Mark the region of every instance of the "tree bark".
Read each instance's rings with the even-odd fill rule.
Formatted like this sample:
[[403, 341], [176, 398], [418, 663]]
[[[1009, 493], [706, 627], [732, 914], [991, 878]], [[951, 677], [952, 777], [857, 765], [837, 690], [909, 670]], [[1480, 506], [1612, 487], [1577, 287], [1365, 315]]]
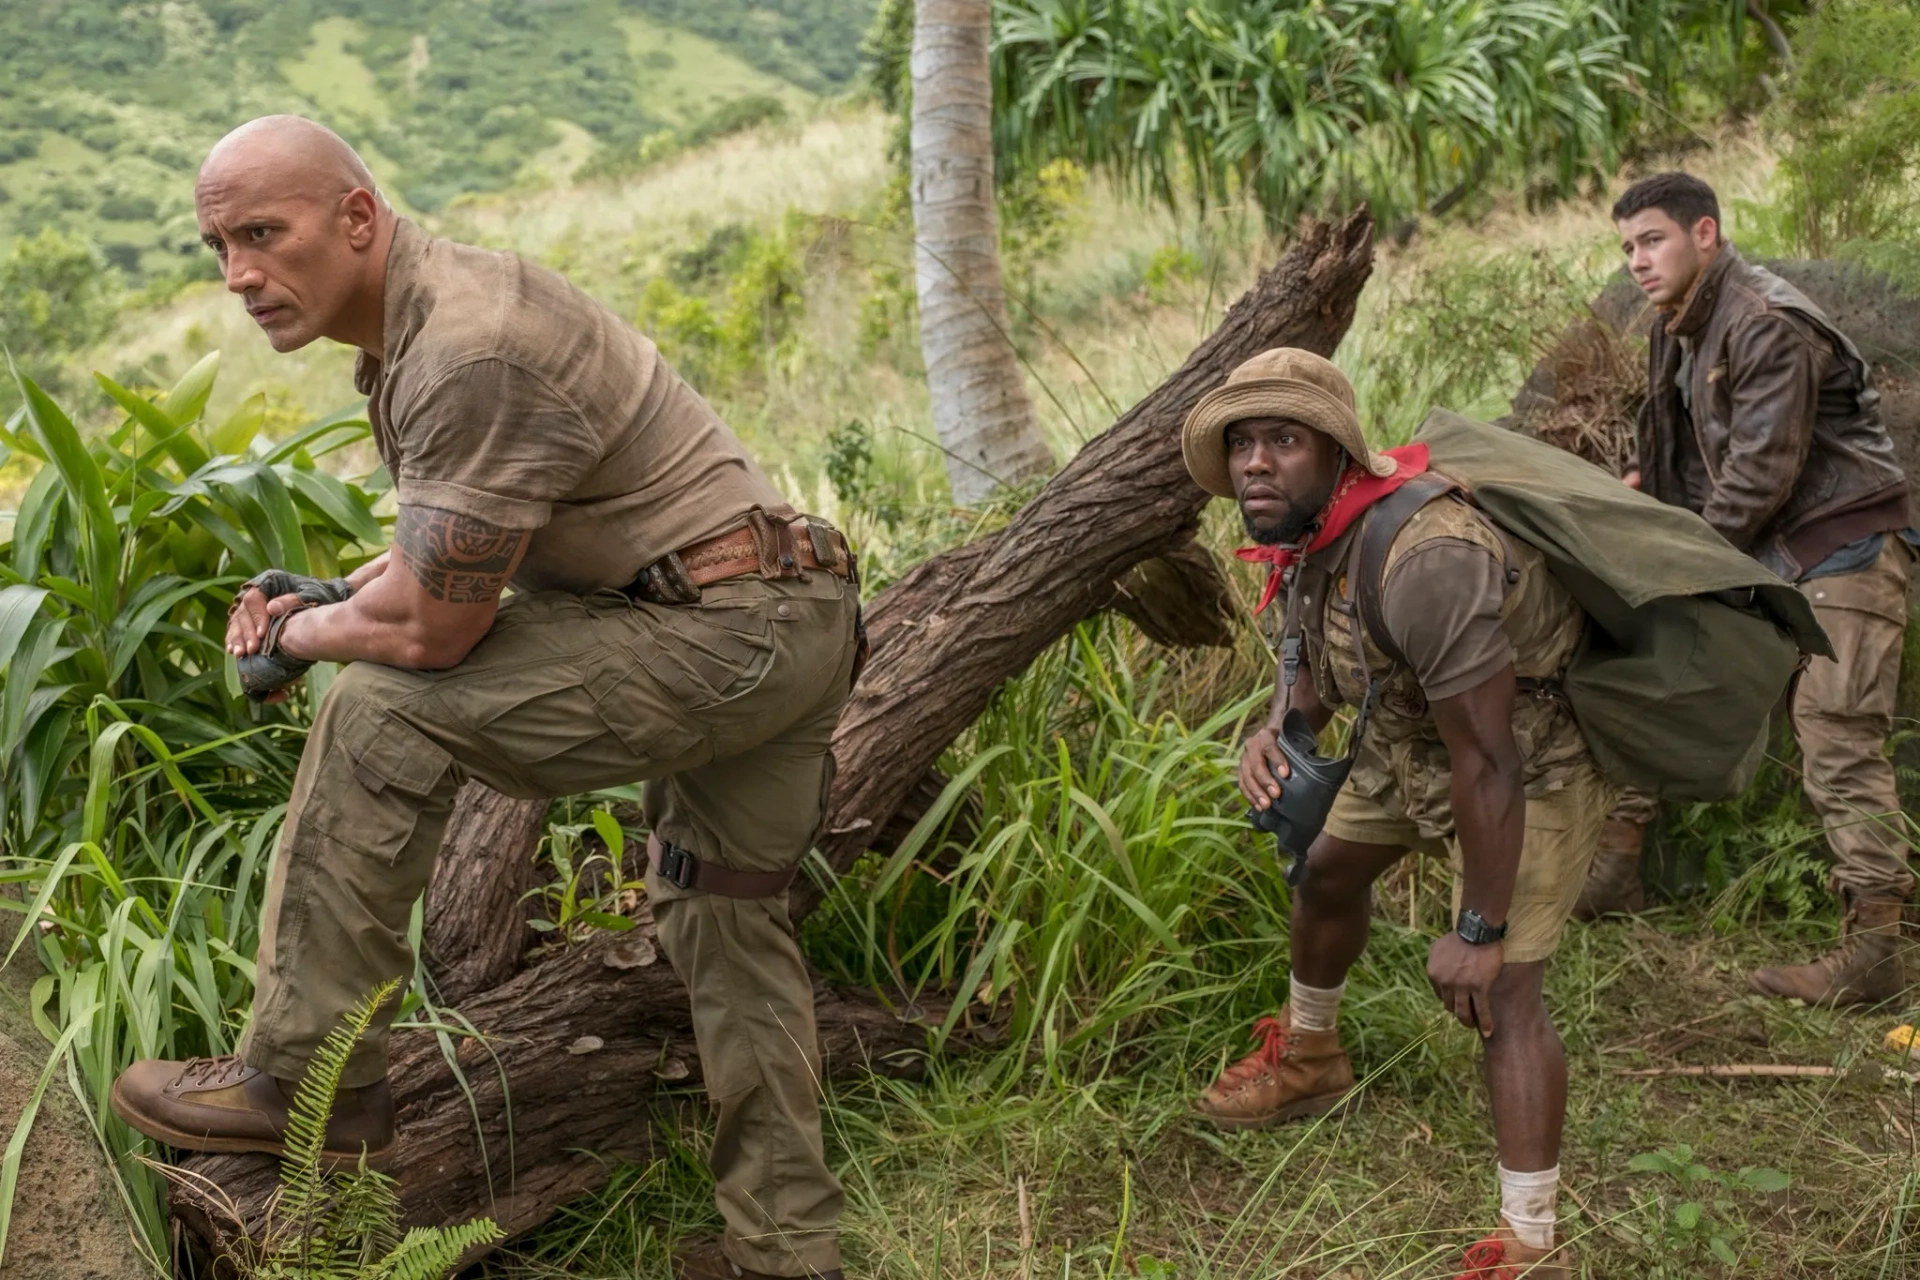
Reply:
[[535, 851], [550, 803], [511, 799], [477, 782], [468, 782], [457, 798], [442, 847], [440, 866], [459, 869], [459, 874], [439, 874], [429, 886], [425, 911], [424, 945], [440, 1001], [452, 1005], [514, 976], [523, 953], [536, 941], [527, 925], [531, 910], [523, 898], [536, 885]]
[[1337, 225], [1311, 224], [1282, 261], [1264, 274], [1175, 373], [1078, 454], [1004, 529], [918, 567], [874, 601], [868, 616], [875, 651], [834, 736], [838, 768], [823, 851], [836, 871], [849, 866], [913, 785], [984, 708], [991, 693], [1079, 621], [1111, 599], [1116, 584], [1138, 565], [1189, 542], [1208, 496], [1190, 478], [1182, 460], [1179, 429], [1191, 407], [1242, 361], [1273, 346], [1300, 346], [1329, 356], [1347, 329], [1371, 267], [1372, 221], [1363, 211]]
[[1054, 462], [1033, 412], [1010, 333], [998, 247], [991, 128], [992, 87], [989, 72], [990, 0], [918, 0], [910, 66], [912, 87], [910, 191], [916, 237], [916, 278], [921, 344], [936, 434], [943, 448], [954, 501], [968, 506], [1003, 486], [1049, 472]]
[[[1308, 225], [1291, 251], [1236, 304], [1185, 364], [1059, 473], [1007, 528], [920, 565], [871, 603], [874, 654], [834, 737], [840, 765], [822, 849], [840, 871], [886, 831], [907, 803], [930, 804], [929, 775], [941, 752], [979, 714], [991, 693], [1079, 621], [1109, 604], [1142, 562], [1185, 550], [1207, 496], [1186, 476], [1178, 431], [1192, 404], [1244, 359], [1278, 344], [1331, 353], [1350, 323], [1371, 263], [1372, 225], [1363, 212], [1336, 226]], [[471, 790], [462, 796], [461, 839], [444, 847], [429, 899], [428, 934], [439, 962], [493, 983], [459, 1001], [458, 1012], [485, 1040], [403, 1031], [395, 1036], [391, 1072], [403, 1132], [396, 1167], [409, 1222], [452, 1222], [486, 1213], [513, 1234], [538, 1224], [568, 1199], [603, 1184], [617, 1160], [651, 1150], [654, 1108], [678, 1103], [700, 1079], [685, 991], [659, 954], [644, 906], [635, 930], [571, 947], [517, 973], [523, 950], [475, 943], [494, 917], [472, 914], [483, 891], [517, 938], [524, 928], [516, 894], [460, 883], [529, 866], [537, 825], [508, 802]], [[913, 1071], [924, 1043], [917, 1009], [897, 1013], [867, 994], [820, 989], [818, 1022], [829, 1073]], [[275, 1174], [266, 1158], [196, 1156], [172, 1194], [175, 1209], [197, 1237], [217, 1250], [258, 1229]], [[790, 896], [796, 922], [817, 906], [818, 889], [803, 881]]]

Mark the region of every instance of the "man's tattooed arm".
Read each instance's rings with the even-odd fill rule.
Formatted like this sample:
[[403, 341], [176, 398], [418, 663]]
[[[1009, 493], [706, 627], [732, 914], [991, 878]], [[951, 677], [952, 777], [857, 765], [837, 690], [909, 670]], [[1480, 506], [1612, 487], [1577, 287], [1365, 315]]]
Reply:
[[279, 646], [290, 657], [314, 661], [369, 661], [414, 670], [444, 669], [459, 664], [492, 627], [500, 594], [518, 563], [531, 534], [434, 507], [403, 505], [396, 523], [391, 569], [370, 577], [345, 603], [290, 614], [280, 633]]
[[409, 505], [400, 507], [393, 540], [410, 572], [433, 599], [453, 604], [488, 603], [499, 596], [529, 535], [528, 531], [504, 528], [474, 517], [434, 507]]

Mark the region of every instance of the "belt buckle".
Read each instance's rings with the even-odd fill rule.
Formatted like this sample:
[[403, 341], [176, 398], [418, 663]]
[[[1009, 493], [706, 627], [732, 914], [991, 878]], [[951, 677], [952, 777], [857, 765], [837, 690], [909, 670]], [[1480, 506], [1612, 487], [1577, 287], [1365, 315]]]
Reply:
[[659, 871], [662, 878], [679, 889], [687, 890], [692, 889], [698, 867], [697, 859], [688, 851], [662, 841]]

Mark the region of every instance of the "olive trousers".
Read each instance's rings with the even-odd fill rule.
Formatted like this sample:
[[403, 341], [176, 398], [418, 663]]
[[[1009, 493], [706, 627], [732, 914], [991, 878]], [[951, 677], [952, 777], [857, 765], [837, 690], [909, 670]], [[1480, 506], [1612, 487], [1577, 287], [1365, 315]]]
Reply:
[[1911, 894], [1915, 880], [1908, 864], [1909, 842], [1899, 800], [1894, 767], [1885, 750], [1895, 713], [1907, 613], [1908, 576], [1913, 554], [1901, 537], [1889, 533], [1878, 561], [1861, 571], [1809, 580], [1798, 585], [1834, 645], [1836, 660], [1814, 658], [1800, 677], [1792, 705], [1793, 726], [1803, 755], [1805, 792], [1821, 818], [1834, 856], [1832, 879], [1835, 888], [1864, 899], [1905, 899]]
[[[411, 671], [358, 662], [345, 668], [326, 696], [305, 749], [268, 886], [252, 1017], [241, 1048], [247, 1063], [285, 1079], [299, 1078], [329, 1031], [379, 983], [414, 972], [408, 929], [412, 905], [427, 886], [457, 790], [470, 777], [509, 795], [537, 799], [644, 781], [644, 811], [656, 835], [704, 860], [743, 871], [772, 871], [799, 864], [819, 832], [831, 778], [830, 740], [850, 684], [857, 598], [851, 584], [819, 570], [803, 581], [742, 577], [706, 587], [697, 606], [655, 606], [612, 595], [525, 594], [507, 598], [492, 629], [460, 665], [441, 671]], [[788, 917], [786, 896], [744, 900], [679, 889], [649, 872], [647, 885], [661, 945], [688, 987], [704, 1080], [718, 1117], [710, 1159], [730, 1257], [745, 1269], [800, 1276], [840, 1266], [836, 1226], [843, 1195], [821, 1149], [818, 1052], [811, 984]], [[342, 1084], [364, 1086], [386, 1074], [387, 1017], [353, 1051]]]

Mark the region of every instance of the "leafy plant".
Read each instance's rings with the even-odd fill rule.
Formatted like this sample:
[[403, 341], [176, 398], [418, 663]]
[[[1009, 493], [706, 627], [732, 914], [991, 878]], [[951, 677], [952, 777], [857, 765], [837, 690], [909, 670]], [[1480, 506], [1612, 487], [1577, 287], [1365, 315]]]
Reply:
[[1748, 1230], [1739, 1197], [1783, 1192], [1792, 1182], [1786, 1174], [1765, 1167], [1744, 1167], [1732, 1175], [1718, 1173], [1696, 1160], [1691, 1146], [1682, 1142], [1671, 1148], [1635, 1155], [1629, 1162], [1630, 1171], [1662, 1177], [1671, 1181], [1659, 1191], [1637, 1195], [1643, 1224], [1642, 1239], [1657, 1259], [1648, 1275], [1653, 1280], [1698, 1276], [1711, 1259], [1729, 1268], [1739, 1264], [1739, 1246]]
[[1862, 258], [1920, 287], [1920, 153], [1920, 10], [1899, 0], [1839, 0], [1819, 7], [1803, 24], [1796, 39], [1797, 71], [1772, 114], [1772, 122], [1788, 141], [1778, 170], [1778, 195], [1771, 205], [1753, 209], [1772, 248], [1800, 256]]
[[[0, 782], [8, 841], [17, 852], [41, 852], [59, 840], [83, 775], [74, 770], [87, 742], [80, 715], [97, 698], [109, 699], [194, 762], [204, 784], [231, 800], [274, 795], [290, 773], [291, 752], [250, 729], [292, 725], [299, 708], [255, 721], [229, 672], [224, 646], [227, 606], [236, 583], [268, 567], [333, 575], [386, 540], [371, 508], [376, 495], [320, 469], [315, 458], [366, 437], [367, 424], [352, 414], [319, 421], [277, 444], [258, 438], [265, 400], [256, 396], [217, 426], [201, 420], [218, 368], [217, 352], [202, 360], [166, 394], [152, 401], [98, 374], [99, 385], [127, 416], [116, 427], [88, 442], [63, 410], [31, 379], [15, 374], [24, 404], [0, 442], [43, 463], [22, 498], [0, 561], [0, 664], [8, 676], [0, 701]], [[328, 673], [321, 670], [308, 695], [322, 693]]]
[[[218, 364], [210, 355], [166, 393], [149, 398], [102, 378], [101, 386], [127, 417], [89, 439], [35, 382], [17, 379], [24, 403], [0, 440], [38, 466], [0, 551], [0, 792], [4, 813], [0, 909], [20, 914], [7, 954], [33, 946], [49, 971], [34, 986], [32, 1009], [47, 1038], [67, 1045], [78, 1072], [76, 1089], [116, 1157], [144, 1144], [107, 1107], [110, 1081], [135, 1058], [180, 1058], [231, 1051], [251, 995], [262, 886], [301, 743], [308, 692], [288, 708], [255, 710], [231, 684], [222, 642], [232, 586], [270, 564], [331, 574], [384, 541], [370, 491], [321, 471], [315, 459], [366, 436], [367, 424], [350, 414], [313, 424], [279, 443], [259, 437], [265, 405], [257, 396], [222, 423], [202, 420]], [[121, 1190], [152, 1254], [166, 1253], [166, 1212], [159, 1180], [127, 1164]]]
[[1539, 173], [1564, 192], [1583, 174], [1605, 174], [1641, 109], [1636, 51], [1663, 52], [1659, 41], [1635, 42], [1635, 25], [1662, 27], [1666, 6], [1631, 0], [1576, 5], [1468, 0], [1350, 0], [1326, 5], [1280, 0], [1222, 0], [1197, 7], [1174, 0], [1004, 0], [998, 7], [994, 59], [997, 150], [1008, 173], [1036, 170], [1059, 155], [1110, 170], [1142, 194], [1173, 207], [1190, 198], [1203, 208], [1249, 195], [1273, 229], [1285, 228], [1304, 210], [1369, 201], [1382, 218], [1451, 204], [1496, 172], [1524, 179]]
[[330, 1172], [325, 1154], [325, 1135], [343, 1070], [353, 1048], [400, 986], [398, 978], [388, 981], [357, 1004], [328, 1035], [300, 1083], [289, 1112], [287, 1150], [259, 1254], [242, 1268], [254, 1280], [437, 1280], [448, 1275], [470, 1248], [502, 1239], [503, 1233], [492, 1219], [478, 1219], [450, 1227], [415, 1227], [401, 1234], [397, 1182], [386, 1174], [368, 1167], [364, 1153], [352, 1172]]
[[[594, 809], [586, 823], [555, 823], [549, 826], [543, 843], [544, 855], [556, 875], [554, 880], [529, 892], [527, 897], [540, 905], [548, 915], [528, 920], [531, 927], [563, 944], [578, 941], [594, 930], [628, 931], [635, 927], [635, 920], [620, 912], [641, 889], [641, 882], [623, 878], [627, 836], [618, 820], [607, 809]], [[598, 837], [600, 849], [591, 851], [585, 838], [589, 832]]]

